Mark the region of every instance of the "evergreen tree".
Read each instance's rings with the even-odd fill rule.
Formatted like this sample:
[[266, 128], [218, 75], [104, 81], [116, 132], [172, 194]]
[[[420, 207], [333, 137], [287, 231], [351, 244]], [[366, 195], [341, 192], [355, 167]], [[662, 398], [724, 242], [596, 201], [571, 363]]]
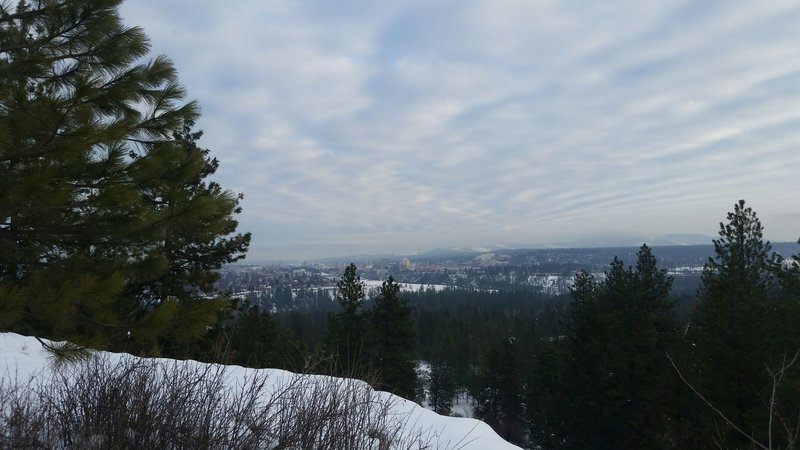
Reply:
[[565, 351], [559, 339], [543, 337], [529, 344], [529, 348], [523, 354], [528, 356], [524, 371], [526, 384], [524, 390], [524, 400], [528, 407], [525, 413], [528, 431], [529, 442], [547, 449], [565, 447], [573, 431], [569, 419], [571, 415], [569, 396], [572, 391], [569, 388], [565, 373], [567, 367]]
[[335, 358], [334, 374], [340, 375], [355, 376], [356, 372], [365, 368], [364, 354], [365, 330], [365, 320], [360, 309], [365, 299], [364, 283], [360, 279], [355, 264], [351, 263], [345, 270], [342, 276], [336, 283], [337, 292], [336, 298], [343, 310], [339, 313], [329, 315], [328, 324], [328, 334], [326, 340], [326, 346], [331, 356]]
[[485, 363], [481, 368], [478, 377], [478, 384], [476, 416], [491, 426], [500, 436], [509, 441], [518, 444], [522, 443], [524, 435], [524, 429], [522, 399], [522, 380], [517, 349], [517, 338], [507, 336], [491, 347]]
[[234, 356], [233, 362], [239, 365], [256, 368], [275, 367], [280, 364], [278, 334], [276, 326], [269, 313], [261, 310], [256, 306], [245, 302], [238, 310], [238, 315], [232, 327], [230, 349]]
[[209, 295], [220, 264], [241, 258], [249, 242], [249, 235], [228, 236], [237, 228], [232, 215], [238, 211], [239, 197], [204, 179], [216, 170], [216, 162], [194, 144], [199, 135], [189, 130], [199, 113], [195, 102], [180, 104], [186, 94], [169, 59], [162, 56], [142, 62], [150, 47], [142, 29], [124, 27], [118, 14], [119, 0], [42, 0], [0, 5], [0, 279], [0, 327], [51, 338], [68, 339], [101, 348], [114, 348], [160, 354], [164, 346], [183, 346], [207, 333], [228, 303], [227, 299], [204, 300], [201, 294]]
[[779, 292], [775, 307], [775, 320], [773, 334], [775, 335], [772, 339], [778, 353], [782, 350], [790, 354], [800, 348], [800, 329], [797, 325], [800, 321], [800, 254], [797, 254], [788, 259], [776, 256], [776, 273], [779, 278]]
[[665, 391], [666, 381], [672, 376], [666, 355], [675, 341], [676, 323], [669, 293], [672, 280], [663, 269], [658, 269], [650, 249], [644, 244], [638, 253], [636, 268], [625, 268], [623, 262], [615, 258], [602, 281], [598, 282], [589, 274], [582, 272], [576, 278], [572, 293], [574, 299], [563, 345], [565, 353], [559, 392], [552, 393], [548, 398], [566, 397], [568, 407], [555, 410], [564, 417], [547, 422], [555, 428], [552, 433], [533, 433], [542, 436], [565, 433], [560, 439], [561, 445], [568, 448], [660, 448], [669, 417], [664, 404], [670, 393]]
[[416, 337], [414, 333], [414, 324], [412, 316], [412, 309], [408, 304], [408, 300], [399, 297], [400, 286], [390, 275], [387, 280], [382, 283], [379, 294], [375, 301], [369, 317], [369, 331], [370, 341], [369, 345], [370, 359], [373, 368], [377, 371], [380, 381], [377, 387], [408, 399], [413, 399], [415, 395], [416, 378], [415, 363], [414, 359], [416, 355]]
[[[728, 223], [720, 223], [719, 238], [714, 240], [715, 257], [709, 259], [704, 268], [699, 303], [693, 313], [688, 337], [693, 349], [690, 383], [731, 421], [759, 442], [768, 442], [769, 411], [764, 399], [770, 398], [771, 380], [765, 367], [779, 367], [785, 349], [793, 352], [798, 348], [786, 349], [775, 345], [789, 330], [781, 328], [775, 313], [779, 281], [776, 275], [776, 257], [771, 252], [771, 244], [763, 240], [763, 228], [755, 212], [741, 199], [727, 216]], [[696, 413], [691, 418], [697, 427], [691, 439], [713, 445], [734, 448], [749, 445], [749, 440], [731, 428], [720, 416], [705, 405], [697, 404]]]
[[444, 362], [435, 362], [430, 365], [428, 404], [435, 412], [441, 415], [450, 415], [452, 412], [452, 403], [457, 394], [456, 376], [452, 367]]
[[[428, 404], [436, 413], [444, 415], [450, 415], [452, 411], [452, 402], [456, 397], [462, 380], [453, 364], [454, 358], [450, 357], [455, 353], [454, 333], [455, 327], [446, 322], [437, 325], [420, 323], [419, 314], [415, 320], [418, 331], [426, 326], [433, 328], [426, 331], [435, 333], [436, 337], [426, 350], [428, 354], [427, 358], [430, 366], [430, 372], [427, 377], [428, 397]], [[417, 332], [417, 346], [422, 350], [422, 345], [419, 339], [419, 332]], [[448, 312], [442, 311], [439, 316], [449, 316]], [[423, 357], [420, 351], [420, 358]]]

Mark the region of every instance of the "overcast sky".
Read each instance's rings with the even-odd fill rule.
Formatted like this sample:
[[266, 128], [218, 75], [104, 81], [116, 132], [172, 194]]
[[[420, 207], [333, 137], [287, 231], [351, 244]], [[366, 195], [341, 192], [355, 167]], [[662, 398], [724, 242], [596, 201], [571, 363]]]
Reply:
[[498, 244], [530, 245], [608, 236], [654, 236], [672, 233], [716, 234], [720, 222], [740, 197], [757, 211], [771, 240], [796, 240], [800, 234], [800, 1], [784, 1], [542, 1], [356, 1], [244, 0], [232, 3], [215, 0], [127, 0], [121, 11], [126, 23], [143, 27], [152, 40], [153, 52], [171, 56], [192, 99], [199, 100], [204, 114], [197, 126], [206, 133], [200, 143], [222, 162], [216, 179], [227, 188], [245, 194], [239, 228], [254, 233], [248, 261], [288, 260], [370, 253], [407, 253], [441, 247], [476, 247]]

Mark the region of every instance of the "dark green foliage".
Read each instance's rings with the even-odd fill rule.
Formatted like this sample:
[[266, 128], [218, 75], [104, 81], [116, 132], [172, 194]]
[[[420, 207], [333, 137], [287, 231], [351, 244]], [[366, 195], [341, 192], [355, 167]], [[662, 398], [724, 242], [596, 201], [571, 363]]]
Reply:
[[404, 293], [413, 307], [420, 359], [431, 362], [446, 362], [455, 369], [459, 385], [464, 386], [468, 383], [467, 377], [476, 363], [485, 359], [492, 344], [509, 335], [509, 330], [513, 329], [515, 335], [521, 336], [525, 329], [535, 324], [537, 330], [546, 336], [558, 336], [561, 332], [562, 315], [569, 303], [567, 297], [553, 297], [536, 292], [524, 291], [500, 291], [496, 292], [449, 289], [441, 291], [425, 290], [418, 292]]
[[80, 0], [64, 2], [45, 0], [0, 6], [0, 318], [0, 327], [105, 348], [161, 355], [165, 349], [180, 349], [207, 333], [229, 301], [223, 298], [207, 300], [220, 265], [240, 259], [250, 242], [247, 234], [228, 237], [235, 231], [239, 197], [205, 179], [217, 169], [217, 162], [195, 144], [199, 134], [190, 131], [199, 109], [194, 102], [181, 104], [185, 94], [172, 63], [163, 55], [142, 62], [150, 47], [141, 29], [125, 27], [118, 15], [119, 0]]
[[[419, 359], [430, 362], [434, 369], [441, 368], [441, 382], [446, 392], [452, 388], [462, 391], [474, 385], [473, 370], [479, 362], [485, 361], [492, 344], [499, 341], [511, 331], [515, 335], [527, 338], [526, 329], [534, 323], [544, 336], [557, 335], [560, 331], [561, 314], [568, 304], [566, 297], [550, 297], [540, 293], [519, 291], [513, 292], [493, 292], [450, 290], [439, 291], [423, 290], [402, 293], [412, 307], [412, 320], [414, 324], [415, 346]], [[280, 312], [275, 315], [279, 327], [285, 332], [289, 331], [300, 340], [312, 360], [316, 349], [324, 342], [327, 349], [330, 341], [325, 332], [332, 318], [322, 310]], [[369, 366], [372, 357], [370, 346], [366, 345], [360, 359], [362, 366]], [[364, 320], [368, 320], [370, 310], [363, 312]], [[328, 372], [327, 368], [321, 368], [321, 372]]]
[[[780, 279], [780, 292], [774, 306], [776, 319], [772, 327], [777, 331], [772, 338], [776, 354], [772, 358], [774, 368], [776, 357], [780, 358], [782, 352], [790, 356], [800, 348], [800, 292], [800, 253], [787, 261], [779, 257], [778, 264], [781, 269], [777, 272]], [[794, 367], [788, 376], [795, 383], [783, 383], [781, 397], [783, 405], [800, 404], [800, 367]], [[791, 393], [785, 392], [791, 389]], [[788, 414], [785, 410], [782, 414]]]
[[523, 396], [520, 363], [518, 353], [518, 344], [515, 337], [506, 337], [495, 343], [490, 350], [486, 362], [482, 365], [477, 382], [477, 391], [475, 397], [477, 401], [476, 412], [477, 417], [489, 424], [501, 437], [513, 443], [522, 444], [525, 430], [523, 415], [522, 400]]
[[279, 312], [275, 314], [276, 321], [280, 328], [297, 340], [300, 345], [309, 350], [315, 350], [327, 344], [330, 314], [323, 311], [291, 311], [287, 312]]
[[369, 353], [371, 365], [376, 371], [379, 378], [378, 388], [385, 390], [406, 398], [413, 399], [415, 395], [416, 380], [415, 363], [416, 354], [415, 350], [416, 340], [414, 333], [414, 325], [411, 308], [408, 304], [408, 300], [399, 297], [400, 287], [391, 276], [382, 283], [379, 294], [375, 301], [369, 315]]
[[364, 354], [365, 350], [365, 320], [360, 309], [365, 299], [364, 284], [360, 281], [360, 277], [357, 273], [357, 267], [351, 263], [345, 270], [341, 278], [336, 282], [337, 292], [337, 302], [342, 306], [342, 312], [328, 315], [328, 334], [326, 340], [327, 353], [334, 358], [334, 374], [351, 376], [365, 368]]
[[259, 310], [256, 306], [245, 303], [240, 310], [236, 325], [231, 331], [231, 341], [230, 345], [234, 358], [235, 364], [254, 368], [277, 367], [281, 365], [278, 344], [278, 332], [275, 324], [268, 312]]
[[440, 415], [450, 415], [452, 411], [452, 403], [457, 394], [458, 387], [456, 383], [457, 378], [453, 368], [446, 363], [431, 363], [430, 370], [428, 392], [428, 406]]
[[[666, 380], [672, 376], [666, 354], [674, 343], [677, 323], [674, 318], [673, 305], [669, 300], [671, 280], [664, 270], [657, 269], [655, 259], [647, 246], [641, 246], [635, 268], [625, 268], [621, 260], [615, 259], [601, 282], [585, 272], [578, 274], [572, 291], [573, 299], [566, 335], [562, 341], [563, 357], [549, 351], [541, 356], [564, 366], [555, 370], [555, 374], [539, 374], [540, 380], [535, 379], [530, 383], [554, 386], [555, 390], [539, 392], [545, 405], [551, 407], [556, 416], [540, 424], [541, 416], [532, 415], [533, 426], [540, 430], [532, 434], [546, 444], [575, 448], [660, 448], [669, 412], [663, 406], [670, 393], [664, 390]], [[565, 400], [565, 407], [557, 407], [555, 400]], [[537, 400], [535, 395], [530, 401], [534, 405]], [[550, 425], [553, 430], [541, 429]]]
[[233, 364], [255, 368], [279, 368], [300, 373], [309, 371], [308, 361], [311, 357], [305, 346], [297, 338], [291, 329], [279, 323], [271, 313], [245, 301], [219, 315], [215, 324], [210, 331], [200, 339], [194, 342], [185, 353], [189, 357], [205, 362], [212, 362], [224, 364]]
[[355, 316], [366, 298], [366, 294], [364, 290], [364, 285], [357, 273], [357, 267], [352, 263], [346, 267], [342, 277], [336, 282], [337, 294], [337, 301], [348, 315]]
[[[774, 382], [766, 369], [776, 370], [783, 364], [784, 354], [793, 355], [800, 346], [797, 331], [797, 287], [792, 280], [792, 269], [784, 269], [778, 264], [781, 259], [771, 253], [771, 244], [763, 240], [763, 228], [754, 211], [739, 200], [727, 217], [728, 222], [720, 224], [719, 238], [714, 240], [715, 256], [706, 263], [703, 274], [703, 285], [699, 293], [700, 301], [693, 314], [688, 336], [692, 366], [686, 368], [691, 383], [730, 420], [753, 438], [761, 442], [769, 441], [768, 423], [770, 418], [768, 402]], [[687, 418], [694, 425], [688, 435], [690, 439], [712, 445], [715, 441], [726, 447], [740, 447], [749, 445], [750, 439], [736, 431], [715, 412], [699, 402], [695, 413]], [[797, 399], [797, 382], [787, 377], [781, 393], [786, 400]], [[776, 411], [782, 418], [797, 417], [796, 408], [787, 406]]]
[[569, 441], [572, 432], [570, 402], [567, 400], [572, 388], [566, 382], [567, 356], [559, 337], [542, 336], [538, 339], [533, 335], [524, 353], [526, 360], [523, 370], [523, 377], [527, 381], [523, 395], [527, 407], [525, 415], [529, 433], [529, 441], [544, 448], [559, 448]]

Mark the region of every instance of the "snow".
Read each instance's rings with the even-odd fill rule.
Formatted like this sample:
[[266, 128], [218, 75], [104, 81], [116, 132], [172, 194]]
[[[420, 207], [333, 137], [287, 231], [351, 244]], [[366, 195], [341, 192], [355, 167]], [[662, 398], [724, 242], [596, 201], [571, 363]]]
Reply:
[[[404, 419], [400, 434], [409, 441], [419, 436], [428, 436], [435, 448], [458, 448], [466, 450], [499, 450], [519, 448], [503, 440], [486, 424], [476, 419], [448, 417], [439, 415], [413, 402], [386, 392], [374, 392], [375, 396], [390, 405], [390, 415]], [[45, 379], [53, 375], [59, 368], [54, 366], [50, 355], [35, 338], [11, 333], [0, 333], [0, 385], [20, 383]], [[232, 393], [254, 375], [266, 375], [271, 386], [263, 392], [267, 396], [281, 391], [282, 387], [301, 377], [310, 377], [320, 383], [340, 383], [345, 380], [324, 376], [309, 376], [276, 369], [250, 369], [237, 366], [222, 366], [225, 370], [225, 387]], [[98, 356], [107, 357], [111, 364], [124, 358], [145, 359], [118, 353], [95, 352]], [[177, 362], [172, 359], [147, 359], [148, 362], [169, 366]], [[208, 364], [192, 361], [181, 361], [177, 364], [193, 365], [201, 369]]]
[[[448, 285], [436, 284], [401, 283], [398, 283], [402, 292], [417, 292], [421, 290], [433, 290], [437, 292], [451, 288]], [[369, 290], [379, 289], [385, 280], [375, 280], [361, 279], [366, 289]]]
[[[450, 416], [460, 418], [475, 418], [475, 401], [467, 392], [457, 392], [452, 401]], [[429, 382], [431, 371], [431, 365], [426, 361], [418, 361], [416, 368], [416, 372], [424, 381], [422, 382], [425, 393], [425, 398], [423, 401], [422, 406], [432, 411], [433, 407], [429, 405], [428, 401], [429, 395]]]
[[451, 408], [451, 416], [456, 417], [472, 418], [475, 414], [474, 399], [465, 393], [458, 393], [454, 399]]

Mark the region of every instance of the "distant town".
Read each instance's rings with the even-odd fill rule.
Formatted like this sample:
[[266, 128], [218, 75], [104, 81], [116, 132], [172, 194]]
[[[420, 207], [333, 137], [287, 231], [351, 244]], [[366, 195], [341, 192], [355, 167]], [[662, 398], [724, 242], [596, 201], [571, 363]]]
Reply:
[[[372, 258], [364, 256], [282, 265], [235, 264], [224, 267], [217, 287], [240, 299], [246, 299], [269, 310], [278, 311], [309, 308], [327, 308], [333, 305], [335, 283], [348, 263], [355, 262], [362, 280], [371, 294], [376, 293], [381, 282], [391, 275], [407, 291], [454, 289], [459, 290], [513, 291], [531, 291], [555, 296], [567, 294], [575, 274], [583, 269], [601, 279], [610, 262], [617, 257], [627, 265], [635, 262], [637, 247], [617, 247], [613, 248], [540, 249], [517, 249], [486, 251], [456, 250], [439, 250], [420, 255]], [[693, 245], [689, 246], [658, 246], [652, 248], [661, 267], [674, 277], [673, 291], [677, 294], [693, 295], [699, 285], [704, 263], [713, 253], [713, 245]], [[774, 243], [774, 250], [786, 257], [798, 253], [798, 245], [794, 243]]]

